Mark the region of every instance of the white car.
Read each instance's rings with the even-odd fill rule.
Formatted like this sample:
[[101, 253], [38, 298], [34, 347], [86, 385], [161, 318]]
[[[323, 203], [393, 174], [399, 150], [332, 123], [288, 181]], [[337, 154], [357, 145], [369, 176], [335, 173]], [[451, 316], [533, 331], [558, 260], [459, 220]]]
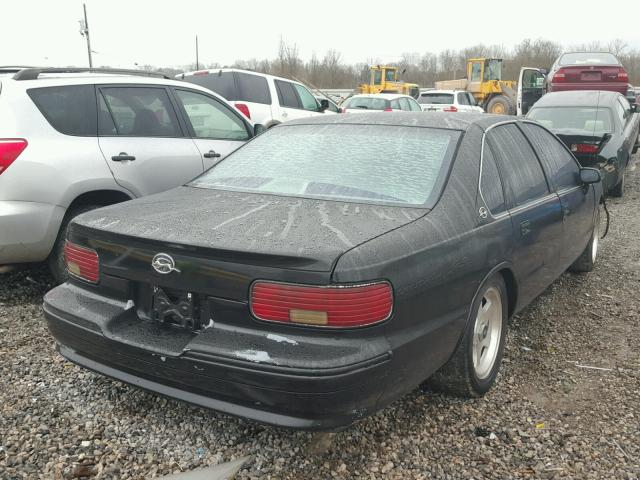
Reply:
[[423, 111], [463, 112], [471, 112], [484, 113], [483, 107], [478, 106], [472, 94], [463, 90], [431, 90], [420, 93], [418, 99]]
[[422, 111], [421, 107], [415, 99], [408, 95], [383, 93], [381, 94], [360, 94], [354, 95], [345, 100], [341, 105], [343, 113], [361, 113], [371, 111]]
[[335, 113], [330, 111], [328, 101], [317, 100], [313, 93], [301, 83], [281, 77], [246, 70], [227, 68], [194, 71], [176, 75], [176, 78], [202, 86], [222, 96], [234, 105], [256, 124], [261, 124], [268, 128], [288, 120]]
[[73, 217], [88, 210], [159, 192], [182, 185], [202, 173], [258, 133], [263, 127], [255, 126], [223, 98], [204, 88], [145, 72], [108, 69], [0, 68], [0, 266], [47, 260], [56, 279], [65, 280], [64, 248], [67, 225]]

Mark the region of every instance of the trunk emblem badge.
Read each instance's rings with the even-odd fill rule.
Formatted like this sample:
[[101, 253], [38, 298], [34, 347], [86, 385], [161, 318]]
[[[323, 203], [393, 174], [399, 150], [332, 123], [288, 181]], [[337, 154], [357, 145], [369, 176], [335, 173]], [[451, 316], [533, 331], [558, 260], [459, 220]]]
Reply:
[[168, 274], [174, 271], [180, 274], [180, 270], [175, 267], [175, 262], [173, 258], [169, 255], [165, 253], [157, 253], [152, 260], [151, 265], [158, 273], [163, 274]]

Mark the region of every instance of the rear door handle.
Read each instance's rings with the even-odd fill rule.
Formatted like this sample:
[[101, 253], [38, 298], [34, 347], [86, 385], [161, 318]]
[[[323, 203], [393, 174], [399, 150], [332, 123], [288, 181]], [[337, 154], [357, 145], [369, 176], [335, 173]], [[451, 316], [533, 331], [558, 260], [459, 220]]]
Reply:
[[525, 236], [529, 234], [531, 231], [531, 224], [529, 220], [526, 220], [522, 222], [521, 221], [520, 226], [521, 236]]
[[121, 152], [117, 155], [111, 157], [112, 161], [119, 161], [117, 162], [124, 161], [133, 161], [137, 158], [134, 156], [129, 155], [125, 152]]
[[203, 154], [204, 157], [207, 158], [217, 158], [221, 157], [221, 154], [214, 151], [215, 150], [211, 150], [208, 152]]

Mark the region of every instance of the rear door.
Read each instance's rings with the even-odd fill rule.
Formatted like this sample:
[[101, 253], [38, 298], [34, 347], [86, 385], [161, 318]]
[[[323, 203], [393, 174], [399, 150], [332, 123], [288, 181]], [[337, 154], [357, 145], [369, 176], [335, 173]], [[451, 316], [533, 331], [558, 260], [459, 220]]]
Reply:
[[526, 115], [529, 110], [533, 105], [538, 100], [543, 96], [544, 92], [545, 76], [540, 69], [536, 68], [523, 67], [520, 71], [517, 90], [517, 115], [520, 116]]
[[512, 222], [514, 241], [514, 252], [512, 258], [513, 268], [519, 283], [520, 303], [526, 304], [545, 289], [563, 270], [558, 264], [558, 259], [562, 246], [562, 211], [559, 197], [550, 190], [543, 170], [529, 142], [516, 125], [512, 123], [495, 127], [487, 132], [487, 141], [500, 170], [504, 184], [508, 209]]
[[211, 95], [207, 95], [202, 92], [186, 89], [177, 88], [173, 89], [177, 103], [188, 122], [187, 128], [201, 155], [205, 171], [247, 141], [252, 136], [251, 127], [242, 118], [240, 113], [230, 108], [225, 104]]
[[564, 248], [560, 250], [560, 260], [565, 270], [580, 256], [591, 237], [593, 226], [593, 218], [596, 206], [593, 187], [583, 185], [580, 180], [580, 165], [564, 144], [553, 135], [539, 125], [527, 122], [520, 125], [532, 144], [548, 175], [550, 182], [560, 198], [562, 208], [563, 228], [563, 240]]
[[186, 126], [180, 120], [167, 88], [162, 85], [133, 85], [101, 86], [98, 90], [98, 124], [100, 148], [116, 181], [136, 196], [142, 196], [166, 190], [183, 184], [203, 172], [203, 162], [199, 151], [193, 141], [185, 135]]

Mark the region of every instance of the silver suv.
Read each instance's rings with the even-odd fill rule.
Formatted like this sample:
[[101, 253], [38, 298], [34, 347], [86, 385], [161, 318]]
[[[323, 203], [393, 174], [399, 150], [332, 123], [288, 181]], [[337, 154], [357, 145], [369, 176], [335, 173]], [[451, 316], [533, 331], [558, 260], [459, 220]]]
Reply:
[[66, 227], [71, 218], [87, 210], [159, 192], [183, 184], [198, 175], [262, 130], [260, 125], [254, 125], [222, 97], [204, 88], [141, 71], [33, 68], [13, 69], [0, 67], [0, 265], [42, 261], [47, 260], [56, 279], [61, 282], [66, 276], [63, 255]]

